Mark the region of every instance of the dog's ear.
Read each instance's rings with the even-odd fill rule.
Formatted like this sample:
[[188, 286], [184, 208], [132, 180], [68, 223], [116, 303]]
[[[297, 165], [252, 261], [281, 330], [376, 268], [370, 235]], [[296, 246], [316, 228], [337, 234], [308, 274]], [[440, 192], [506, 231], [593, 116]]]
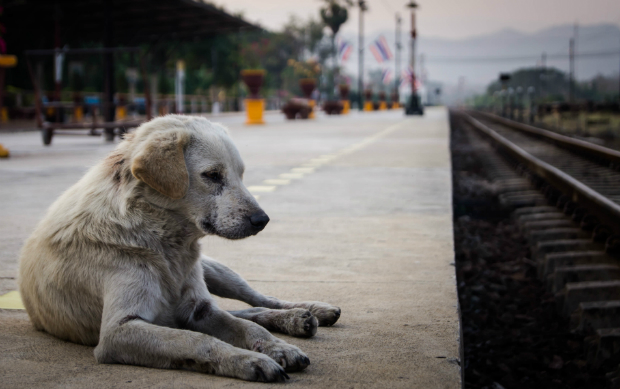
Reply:
[[185, 196], [189, 186], [189, 177], [184, 158], [184, 149], [189, 140], [189, 135], [181, 130], [174, 129], [172, 130], [158, 131], [151, 133], [141, 145], [132, 162], [131, 171], [134, 176], [160, 193], [173, 199], [179, 199]]

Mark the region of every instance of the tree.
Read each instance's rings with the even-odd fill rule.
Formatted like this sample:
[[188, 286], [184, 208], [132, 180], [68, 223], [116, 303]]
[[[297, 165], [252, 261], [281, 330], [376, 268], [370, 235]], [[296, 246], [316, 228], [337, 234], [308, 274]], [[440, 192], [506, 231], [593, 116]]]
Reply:
[[348, 10], [347, 8], [353, 5], [352, 0], [324, 0], [325, 5], [326, 6], [320, 9], [321, 20], [330, 28], [332, 32], [331, 41], [332, 55], [334, 62], [334, 66], [331, 73], [329, 95], [331, 99], [333, 96], [335, 85], [335, 74], [337, 71], [337, 57], [335, 41], [336, 34], [338, 33], [340, 28], [348, 19]]

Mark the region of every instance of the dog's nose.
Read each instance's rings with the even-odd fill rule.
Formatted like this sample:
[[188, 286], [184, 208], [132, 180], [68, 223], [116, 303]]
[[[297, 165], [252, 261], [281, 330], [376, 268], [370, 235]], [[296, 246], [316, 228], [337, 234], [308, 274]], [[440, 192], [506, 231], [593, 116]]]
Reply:
[[262, 229], [266, 226], [270, 219], [266, 213], [262, 211], [255, 213], [250, 216], [250, 221], [253, 226]]

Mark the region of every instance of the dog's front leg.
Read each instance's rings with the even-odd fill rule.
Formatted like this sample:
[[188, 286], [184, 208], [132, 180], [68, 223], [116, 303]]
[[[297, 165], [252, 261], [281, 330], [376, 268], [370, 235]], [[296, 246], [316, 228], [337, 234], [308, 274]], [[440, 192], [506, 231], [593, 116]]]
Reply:
[[297, 347], [289, 344], [275, 337], [264, 328], [253, 322], [235, 317], [228, 312], [219, 308], [209, 293], [202, 277], [201, 265], [197, 264], [194, 275], [183, 288], [185, 294], [182, 297], [182, 301], [177, 311], [177, 316], [182, 318], [185, 327], [191, 330], [206, 333], [237, 347], [244, 348], [266, 354], [280, 364], [288, 371], [304, 370], [310, 363], [309, 358]]
[[235, 347], [211, 336], [201, 333], [155, 325], [153, 321], [161, 314], [162, 303], [161, 294], [157, 286], [151, 283], [152, 277], [131, 276], [125, 274], [110, 278], [106, 288], [99, 343], [95, 349], [95, 358], [100, 363], [115, 363], [130, 364], [158, 368], [181, 368], [254, 381], [277, 382], [288, 378], [282, 367], [274, 360], [265, 355]]
[[218, 296], [226, 298], [236, 299], [247, 303], [254, 307], [262, 307], [281, 310], [282, 309], [288, 309], [301, 308], [310, 311], [318, 320], [319, 326], [329, 326], [335, 324], [341, 314], [340, 308], [327, 303], [315, 301], [297, 302], [289, 302], [272, 297], [266, 296], [251, 288], [247, 282], [239, 275], [229, 268], [203, 255], [200, 262], [202, 266], [204, 279], [210, 292]]

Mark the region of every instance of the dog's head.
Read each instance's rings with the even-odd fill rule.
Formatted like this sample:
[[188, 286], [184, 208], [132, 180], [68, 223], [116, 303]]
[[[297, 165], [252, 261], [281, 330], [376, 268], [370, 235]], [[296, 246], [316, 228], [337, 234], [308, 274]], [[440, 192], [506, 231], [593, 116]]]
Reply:
[[206, 234], [213, 234], [230, 239], [241, 239], [258, 233], [265, 227], [269, 219], [242, 182], [244, 166], [239, 153], [224, 127], [199, 117], [170, 115], [152, 120], [138, 128], [128, 141], [132, 143], [131, 171], [134, 177], [146, 184], [144, 192], [147, 199], [162, 207], [180, 212]]

